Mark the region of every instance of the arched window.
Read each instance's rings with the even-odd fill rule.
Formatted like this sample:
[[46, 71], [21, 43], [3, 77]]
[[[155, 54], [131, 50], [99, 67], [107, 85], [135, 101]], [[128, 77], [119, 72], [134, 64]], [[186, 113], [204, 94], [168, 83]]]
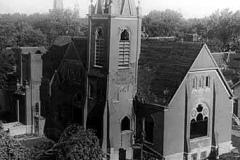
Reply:
[[191, 117], [190, 134], [190, 139], [192, 139], [200, 137], [207, 136], [208, 134], [208, 126], [209, 114], [209, 110], [207, 106], [202, 104], [199, 104], [198, 106], [191, 111]]
[[36, 115], [40, 115], [40, 107], [39, 102], [36, 102], [35, 105], [35, 113]]
[[94, 65], [97, 66], [102, 67], [103, 65], [103, 38], [104, 40], [103, 36], [103, 32], [102, 28], [97, 28], [95, 36], [95, 58]]
[[194, 77], [192, 83], [192, 85], [193, 89], [197, 89], [197, 77]]
[[202, 88], [202, 80], [203, 79], [199, 78], [199, 83], [198, 81], [199, 88]]
[[120, 37], [119, 48], [119, 62], [118, 66], [121, 68], [122, 67], [128, 67], [130, 62], [130, 40], [129, 31], [126, 29], [124, 29], [121, 33]]
[[205, 86], [205, 77], [203, 76], [201, 77], [202, 81], [202, 88], [206, 87]]
[[89, 87], [88, 90], [88, 97], [90, 98], [94, 98], [94, 87], [92, 83], [90, 83], [88, 87]]
[[121, 124], [121, 131], [130, 130], [130, 121], [129, 117], [126, 116], [122, 119]]
[[145, 122], [145, 140], [149, 142], [153, 142], [153, 136], [154, 122], [152, 117], [151, 116], [147, 116], [149, 117], [146, 117]]
[[205, 83], [206, 87], [210, 87], [210, 76], [206, 76], [206, 85]]

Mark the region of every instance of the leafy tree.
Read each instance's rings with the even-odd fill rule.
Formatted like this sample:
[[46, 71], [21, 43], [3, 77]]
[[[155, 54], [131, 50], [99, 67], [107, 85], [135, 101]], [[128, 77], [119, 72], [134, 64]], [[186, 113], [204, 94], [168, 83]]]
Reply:
[[184, 32], [185, 33], [198, 34], [201, 38], [202, 39], [206, 39], [207, 37], [207, 23], [206, 18], [190, 18], [192, 19], [187, 19], [185, 22], [183, 27], [182, 28]]
[[14, 71], [14, 67], [16, 64], [16, 58], [15, 54], [12, 50], [8, 49], [4, 49], [4, 51], [3, 49], [1, 53], [0, 51], [0, 88], [5, 88], [7, 86], [8, 74]]
[[32, 29], [34, 28], [30, 25], [26, 23], [19, 23], [21, 29], [17, 32], [14, 35], [14, 40], [16, 44], [15, 45], [19, 47], [23, 47], [32, 46], [30, 47], [39, 46], [45, 46], [46, 44], [46, 37], [42, 32], [41, 30], [37, 29]]
[[182, 25], [181, 22], [183, 21], [183, 17], [181, 13], [171, 10], [168, 9], [164, 11], [159, 11], [155, 10], [150, 12], [148, 15], [144, 16], [143, 21], [143, 26], [148, 34], [150, 35], [148, 36], [175, 36], [179, 31], [180, 26]]
[[209, 39], [218, 38], [223, 44], [222, 48], [223, 48], [224, 51], [224, 48], [232, 39], [234, 32], [232, 24], [232, 15], [233, 15], [231, 11], [228, 10], [230, 9], [225, 9], [221, 11], [217, 10], [216, 12], [209, 16], [208, 21], [207, 19], [208, 25], [208, 31], [207, 35]]
[[1, 20], [0, 23], [0, 50], [5, 48], [6, 47], [12, 47], [16, 46], [20, 47], [25, 46], [42, 46], [46, 45], [46, 37], [39, 29], [35, 29], [28, 23], [27, 22], [27, 17], [23, 15], [15, 14], [11, 15], [3, 15]]
[[54, 40], [60, 35], [75, 36], [86, 35], [87, 31], [87, 23], [86, 19], [79, 18], [79, 17], [74, 14], [71, 10], [67, 9], [68, 10], [54, 10], [47, 14], [34, 14], [29, 16], [29, 23], [36, 29], [40, 29], [47, 37], [47, 41], [49, 46], [53, 44]]
[[6, 135], [0, 138], [0, 159], [13, 159], [24, 160], [29, 159], [30, 155], [30, 150], [22, 146], [20, 142]]
[[93, 130], [87, 129], [89, 130], [84, 130], [84, 128], [83, 127], [76, 124], [71, 124], [70, 126], [66, 128], [60, 137], [59, 141], [55, 144], [54, 143], [53, 147], [42, 153], [37, 156], [37, 158], [39, 158], [43, 156], [51, 156], [56, 155], [58, 159], [61, 159], [66, 160], [64, 159], [73, 160], [79, 159], [90, 160], [101, 160], [104, 158], [104, 154], [101, 149], [99, 145], [98, 139]]

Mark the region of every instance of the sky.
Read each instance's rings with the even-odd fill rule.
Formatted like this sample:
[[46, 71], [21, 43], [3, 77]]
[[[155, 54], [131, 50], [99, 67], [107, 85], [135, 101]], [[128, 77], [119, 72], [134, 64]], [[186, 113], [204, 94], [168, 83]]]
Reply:
[[[161, 10], [170, 9], [181, 12], [185, 18], [201, 18], [209, 15], [218, 9], [223, 9], [228, 8], [232, 11], [240, 10], [240, 0], [140, 0], [144, 16], [153, 10]], [[0, 14], [7, 13], [19, 13], [30, 14], [38, 12], [41, 13], [47, 13], [53, 6], [53, 0], [0, 0]], [[90, 0], [78, 0], [80, 7], [80, 16], [85, 17], [87, 13], [88, 9], [88, 5], [90, 4]], [[75, 0], [63, 0], [64, 4], [64, 8], [74, 9], [73, 8]], [[137, 4], [138, 0], [135, 0]]]

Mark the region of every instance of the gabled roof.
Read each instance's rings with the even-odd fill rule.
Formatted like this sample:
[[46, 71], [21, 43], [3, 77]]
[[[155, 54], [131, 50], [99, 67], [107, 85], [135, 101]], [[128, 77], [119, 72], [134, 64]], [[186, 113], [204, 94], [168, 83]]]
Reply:
[[240, 54], [238, 53], [234, 54], [231, 54], [229, 58], [229, 66], [227, 66], [231, 69], [240, 69]]
[[43, 54], [47, 52], [46, 48], [41, 46], [42, 47], [20, 47], [21, 51], [22, 54], [35, 53], [40, 52], [40, 54]]
[[88, 40], [87, 38], [79, 37], [73, 37], [72, 39], [74, 47], [78, 53], [85, 68], [86, 70], [87, 66], [87, 61], [88, 45]]
[[[78, 37], [73, 37], [71, 43], [69, 43], [68, 47], [65, 52], [61, 63], [62, 63], [64, 59], [64, 61], [74, 61], [82, 63], [85, 69], [87, 68], [87, 62], [88, 44], [88, 40], [86, 38]], [[61, 65], [60, 63], [59, 68]]]
[[216, 53], [212, 53], [212, 55], [218, 66], [219, 67], [221, 68], [223, 65], [226, 65], [226, 62], [224, 60], [224, 53], [223, 52], [220, 52]]
[[72, 41], [72, 37], [70, 36], [58, 36], [55, 40], [53, 45], [59, 46], [63, 46], [68, 44]]
[[240, 58], [240, 56], [237, 56], [239, 55], [235, 53], [237, 52], [215, 52], [213, 53], [212, 54], [212, 55], [214, 59], [220, 68], [224, 66], [225, 65], [229, 64], [231, 65], [232, 61], [234, 64], [233, 60], [234, 61], [233, 59], [236, 58]]
[[238, 81], [238, 82], [234, 84], [231, 88], [233, 89], [237, 87], [238, 85], [239, 87], [240, 81]]
[[96, 3], [94, 13], [95, 14], [99, 15], [104, 14], [112, 14], [116, 15], [131, 16], [136, 16], [137, 14], [137, 8], [136, 8], [134, 0], [101, 0], [97, 0]]
[[199, 53], [203, 46], [203, 43], [181, 42], [168, 42], [153, 40], [143, 40], [141, 47], [141, 52], [139, 60], [138, 81], [138, 96], [146, 102], [150, 103], [154, 103], [162, 105], [167, 105], [171, 100], [190, 68], [197, 57]]

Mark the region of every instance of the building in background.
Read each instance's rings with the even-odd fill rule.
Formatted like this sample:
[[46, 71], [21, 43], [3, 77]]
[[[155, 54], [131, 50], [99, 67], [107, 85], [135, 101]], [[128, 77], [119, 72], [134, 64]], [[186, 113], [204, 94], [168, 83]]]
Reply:
[[63, 10], [64, 8], [63, 4], [63, 0], [54, 0], [53, 9], [54, 10]]
[[16, 68], [16, 74], [20, 77], [14, 90], [14, 92], [8, 93], [5, 90], [5, 100], [9, 102], [7, 108], [9, 116], [2, 120], [7, 122], [3, 124], [5, 130], [8, 130], [11, 136], [27, 134], [36, 134], [43, 135], [44, 119], [41, 115], [40, 90], [41, 81], [42, 75], [42, 61], [41, 57], [47, 50], [43, 47], [21, 47], [17, 49], [12, 49], [18, 57]]

